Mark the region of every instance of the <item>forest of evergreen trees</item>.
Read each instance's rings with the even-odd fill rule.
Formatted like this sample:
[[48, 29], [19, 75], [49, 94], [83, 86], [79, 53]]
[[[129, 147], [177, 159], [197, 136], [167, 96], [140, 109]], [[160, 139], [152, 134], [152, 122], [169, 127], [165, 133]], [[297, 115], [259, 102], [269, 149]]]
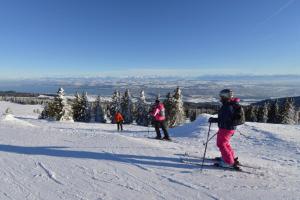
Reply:
[[270, 101], [266, 102], [265, 101], [263, 105], [260, 105], [255, 104], [248, 106], [244, 107], [245, 111], [245, 113], [246, 121], [253, 122], [271, 123], [282, 124], [299, 124], [300, 114], [299, 108], [296, 107], [294, 103], [294, 99], [289, 97], [284, 100], [284, 101], [280, 103], [277, 99], [275, 100]]
[[[28, 94], [24, 96], [13, 92], [3, 93], [4, 96], [0, 96], [0, 101], [8, 101], [21, 104], [37, 104], [46, 105], [40, 116], [41, 119], [45, 119], [63, 121], [94, 122], [103, 123], [114, 123], [114, 114], [119, 110], [124, 117], [124, 124], [130, 124], [135, 122], [139, 125], [148, 126], [152, 123], [149, 114], [153, 106], [153, 102], [146, 102], [145, 91], [141, 90], [139, 96], [134, 101], [128, 88], [123, 94], [116, 90], [113, 94], [110, 101], [104, 100], [102, 97], [98, 96], [95, 101], [89, 101], [87, 93], [76, 93], [73, 99], [67, 99], [61, 87], [54, 98], [55, 99], [43, 98], [33, 94]], [[299, 100], [296, 105], [293, 98], [289, 97], [284, 99], [268, 100], [262, 102], [244, 106], [246, 121], [251, 122], [273, 123], [284, 124], [300, 124]], [[174, 127], [184, 123], [188, 117], [191, 121], [195, 120], [198, 115], [203, 113], [216, 114], [220, 106], [216, 104], [183, 102], [182, 97], [182, 93], [180, 88], [176, 88], [173, 93], [169, 93], [164, 97], [158, 97], [165, 103], [167, 123], [169, 127]]]
[[[40, 116], [40, 119], [46, 119], [60, 121], [92, 122], [106, 123], [108, 122], [115, 123], [114, 116], [117, 111], [121, 112], [124, 118], [124, 124], [130, 124], [135, 121], [138, 125], [149, 126], [152, 121], [149, 113], [153, 107], [153, 102], [151, 103], [146, 101], [145, 92], [141, 91], [137, 101], [133, 102], [132, 96], [128, 88], [123, 94], [116, 90], [113, 94], [110, 102], [104, 101], [99, 95], [95, 102], [89, 102], [87, 93], [80, 94], [76, 93], [73, 100], [65, 98], [64, 90], [60, 88], [57, 93], [57, 95], [52, 102], [49, 102], [45, 107]], [[166, 119], [169, 127], [174, 127], [184, 123], [186, 119], [180, 87], [176, 89], [173, 94], [169, 93], [168, 92], [167, 97], [163, 102], [166, 109]]]

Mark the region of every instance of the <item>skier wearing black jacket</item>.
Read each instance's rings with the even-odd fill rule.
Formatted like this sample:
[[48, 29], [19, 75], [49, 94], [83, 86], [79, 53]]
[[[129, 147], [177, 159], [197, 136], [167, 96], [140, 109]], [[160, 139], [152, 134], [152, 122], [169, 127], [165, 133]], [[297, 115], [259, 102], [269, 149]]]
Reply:
[[228, 168], [234, 167], [237, 162], [235, 159], [234, 151], [231, 147], [230, 142], [231, 137], [233, 136], [237, 125], [235, 117], [236, 117], [236, 113], [235, 113], [237, 108], [240, 108], [239, 101], [241, 101], [237, 98], [233, 98], [233, 94], [232, 90], [228, 89], [224, 89], [219, 94], [222, 105], [218, 113], [218, 118], [209, 118], [209, 122], [212, 123], [218, 123], [219, 131], [218, 129], [217, 138], [217, 145], [221, 153], [222, 157], [220, 164], [223, 167], [230, 167]]

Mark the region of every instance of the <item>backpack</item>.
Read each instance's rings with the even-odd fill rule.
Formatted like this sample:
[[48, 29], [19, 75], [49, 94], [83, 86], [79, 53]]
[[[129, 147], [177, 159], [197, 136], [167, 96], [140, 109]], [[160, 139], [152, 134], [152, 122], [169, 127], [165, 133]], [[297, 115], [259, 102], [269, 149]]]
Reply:
[[233, 126], [236, 126], [241, 125], [245, 123], [245, 113], [243, 108], [240, 104], [236, 103], [233, 103], [232, 106], [234, 110], [233, 114], [232, 121]]

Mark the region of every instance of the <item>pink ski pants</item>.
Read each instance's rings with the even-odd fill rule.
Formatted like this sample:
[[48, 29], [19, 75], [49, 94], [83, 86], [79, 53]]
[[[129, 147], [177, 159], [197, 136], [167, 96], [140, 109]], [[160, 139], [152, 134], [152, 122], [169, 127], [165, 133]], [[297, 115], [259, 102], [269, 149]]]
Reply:
[[235, 131], [236, 130], [232, 130], [220, 129], [219, 130], [217, 134], [217, 145], [221, 153], [223, 161], [226, 163], [231, 165], [234, 164], [234, 156], [235, 158], [234, 152], [229, 142]]

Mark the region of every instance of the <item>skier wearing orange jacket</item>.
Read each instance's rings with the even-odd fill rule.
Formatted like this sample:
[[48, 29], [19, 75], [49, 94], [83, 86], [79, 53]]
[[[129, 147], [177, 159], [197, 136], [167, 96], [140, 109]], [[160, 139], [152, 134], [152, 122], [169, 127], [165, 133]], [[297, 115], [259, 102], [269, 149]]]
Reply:
[[116, 123], [117, 123], [117, 128], [119, 132], [120, 130], [123, 131], [123, 123], [124, 119], [122, 115], [118, 110], [115, 114], [114, 118]]

